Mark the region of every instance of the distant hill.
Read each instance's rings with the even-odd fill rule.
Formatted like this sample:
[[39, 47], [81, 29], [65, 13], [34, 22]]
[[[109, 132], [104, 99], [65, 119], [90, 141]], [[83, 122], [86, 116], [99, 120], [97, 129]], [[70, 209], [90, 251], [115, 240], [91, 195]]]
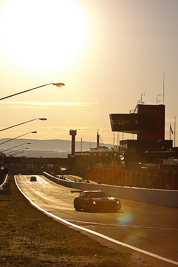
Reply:
[[[4, 144], [1, 144], [1, 143], [5, 142], [10, 139], [8, 138], [0, 139], [0, 151], [1, 153], [2, 151], [11, 148], [13, 149], [3, 152], [6, 154], [14, 153], [18, 150], [22, 151], [23, 149], [28, 147], [29, 149], [24, 151], [23, 153], [15, 155], [13, 156], [17, 156], [38, 157], [65, 157], [69, 154], [71, 153], [71, 141], [69, 140], [63, 140], [59, 139], [49, 140], [20, 139], [16, 139], [11, 141]], [[88, 151], [92, 148], [96, 148], [96, 142], [76, 141], [75, 144], [75, 151], [77, 152], [84, 151]], [[112, 146], [109, 144], [105, 144], [106, 147], [110, 148]], [[31, 143], [31, 145], [27, 145], [26, 143]]]

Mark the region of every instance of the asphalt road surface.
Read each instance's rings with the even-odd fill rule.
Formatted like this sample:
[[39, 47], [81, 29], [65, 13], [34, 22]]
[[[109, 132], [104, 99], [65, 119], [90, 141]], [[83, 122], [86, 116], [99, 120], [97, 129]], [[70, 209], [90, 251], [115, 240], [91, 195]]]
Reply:
[[[17, 182], [21, 190], [37, 205], [43, 209], [71, 223], [78, 225], [119, 241], [124, 244], [128, 244], [136, 248], [143, 249], [146, 253], [140, 253], [136, 250], [127, 248], [121, 244], [114, 243], [100, 237], [91, 235], [91, 237], [102, 243], [120, 251], [132, 253], [133, 258], [141, 257], [154, 266], [174, 266], [178, 265], [178, 210], [175, 208], [165, 207], [121, 199], [122, 209], [117, 213], [93, 213], [82, 211], [74, 211], [73, 202], [78, 193], [71, 193], [72, 189], [58, 185], [44, 177], [36, 175], [37, 179], [37, 182], [30, 182], [30, 175], [20, 175], [16, 176]], [[147, 255], [147, 252], [163, 257], [162, 259], [157, 259], [156, 257]]]

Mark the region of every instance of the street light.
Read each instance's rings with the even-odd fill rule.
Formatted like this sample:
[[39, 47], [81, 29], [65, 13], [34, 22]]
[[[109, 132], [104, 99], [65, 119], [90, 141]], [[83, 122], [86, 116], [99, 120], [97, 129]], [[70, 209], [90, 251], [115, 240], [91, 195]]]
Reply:
[[18, 138], [28, 134], [31, 133], [37, 133], [37, 131], [32, 131], [34, 132], [29, 132], [22, 135], [16, 137], [8, 140], [4, 142], [0, 143], [0, 145], [1, 145], [14, 140]]
[[14, 127], [24, 124], [30, 122], [37, 120], [41, 120], [44, 121], [48, 119], [45, 118], [38, 118], [34, 119], [20, 123], [6, 128], [0, 130], [0, 132]]
[[2, 98], [0, 98], [0, 100], [3, 100], [17, 95], [30, 91], [43, 87], [49, 85], [56, 85], [54, 86], [61, 87], [66, 85], [63, 83], [49, 83], [47, 84], [46, 84], [33, 88], [23, 91], [10, 95]]
[[23, 145], [28, 144], [30, 145], [32, 143], [25, 143], [18, 145], [4, 150], [0, 152], [3, 153], [6, 151], [11, 150], [18, 147]]
[[23, 153], [26, 149], [28, 149], [30, 148], [25, 148], [25, 149], [16, 151], [15, 153], [7, 155], [7, 157], [13, 156], [19, 153]]

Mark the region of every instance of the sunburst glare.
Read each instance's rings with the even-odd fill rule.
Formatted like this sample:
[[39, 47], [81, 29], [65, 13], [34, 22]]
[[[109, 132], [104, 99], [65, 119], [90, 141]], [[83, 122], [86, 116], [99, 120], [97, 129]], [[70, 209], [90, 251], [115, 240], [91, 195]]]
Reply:
[[69, 0], [62, 1], [60, 0], [32, 0], [27, 2], [22, 0], [13, 1], [9, 0], [4, 4], [0, 24], [1, 25], [0, 30], [4, 52], [7, 56], [8, 60], [19, 68], [24, 68], [30, 71], [39, 71], [39, 72], [60, 70], [70, 66], [80, 55], [86, 42], [87, 34], [87, 30], [86, 15], [77, 2]]

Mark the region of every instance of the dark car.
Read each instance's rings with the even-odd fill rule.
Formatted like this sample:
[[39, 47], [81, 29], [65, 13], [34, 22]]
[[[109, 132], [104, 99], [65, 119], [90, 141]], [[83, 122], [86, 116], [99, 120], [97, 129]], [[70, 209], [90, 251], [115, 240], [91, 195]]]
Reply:
[[98, 190], [93, 190], [91, 191], [71, 191], [72, 193], [76, 192], [80, 192], [80, 195], [74, 199], [74, 209], [78, 211], [83, 210], [91, 212], [106, 212], [110, 211], [117, 212], [119, 211], [121, 207], [121, 203], [120, 202], [117, 198], [113, 197], [109, 197], [105, 192]]
[[31, 182], [36, 182], [37, 180], [36, 176], [31, 176], [30, 179]]

